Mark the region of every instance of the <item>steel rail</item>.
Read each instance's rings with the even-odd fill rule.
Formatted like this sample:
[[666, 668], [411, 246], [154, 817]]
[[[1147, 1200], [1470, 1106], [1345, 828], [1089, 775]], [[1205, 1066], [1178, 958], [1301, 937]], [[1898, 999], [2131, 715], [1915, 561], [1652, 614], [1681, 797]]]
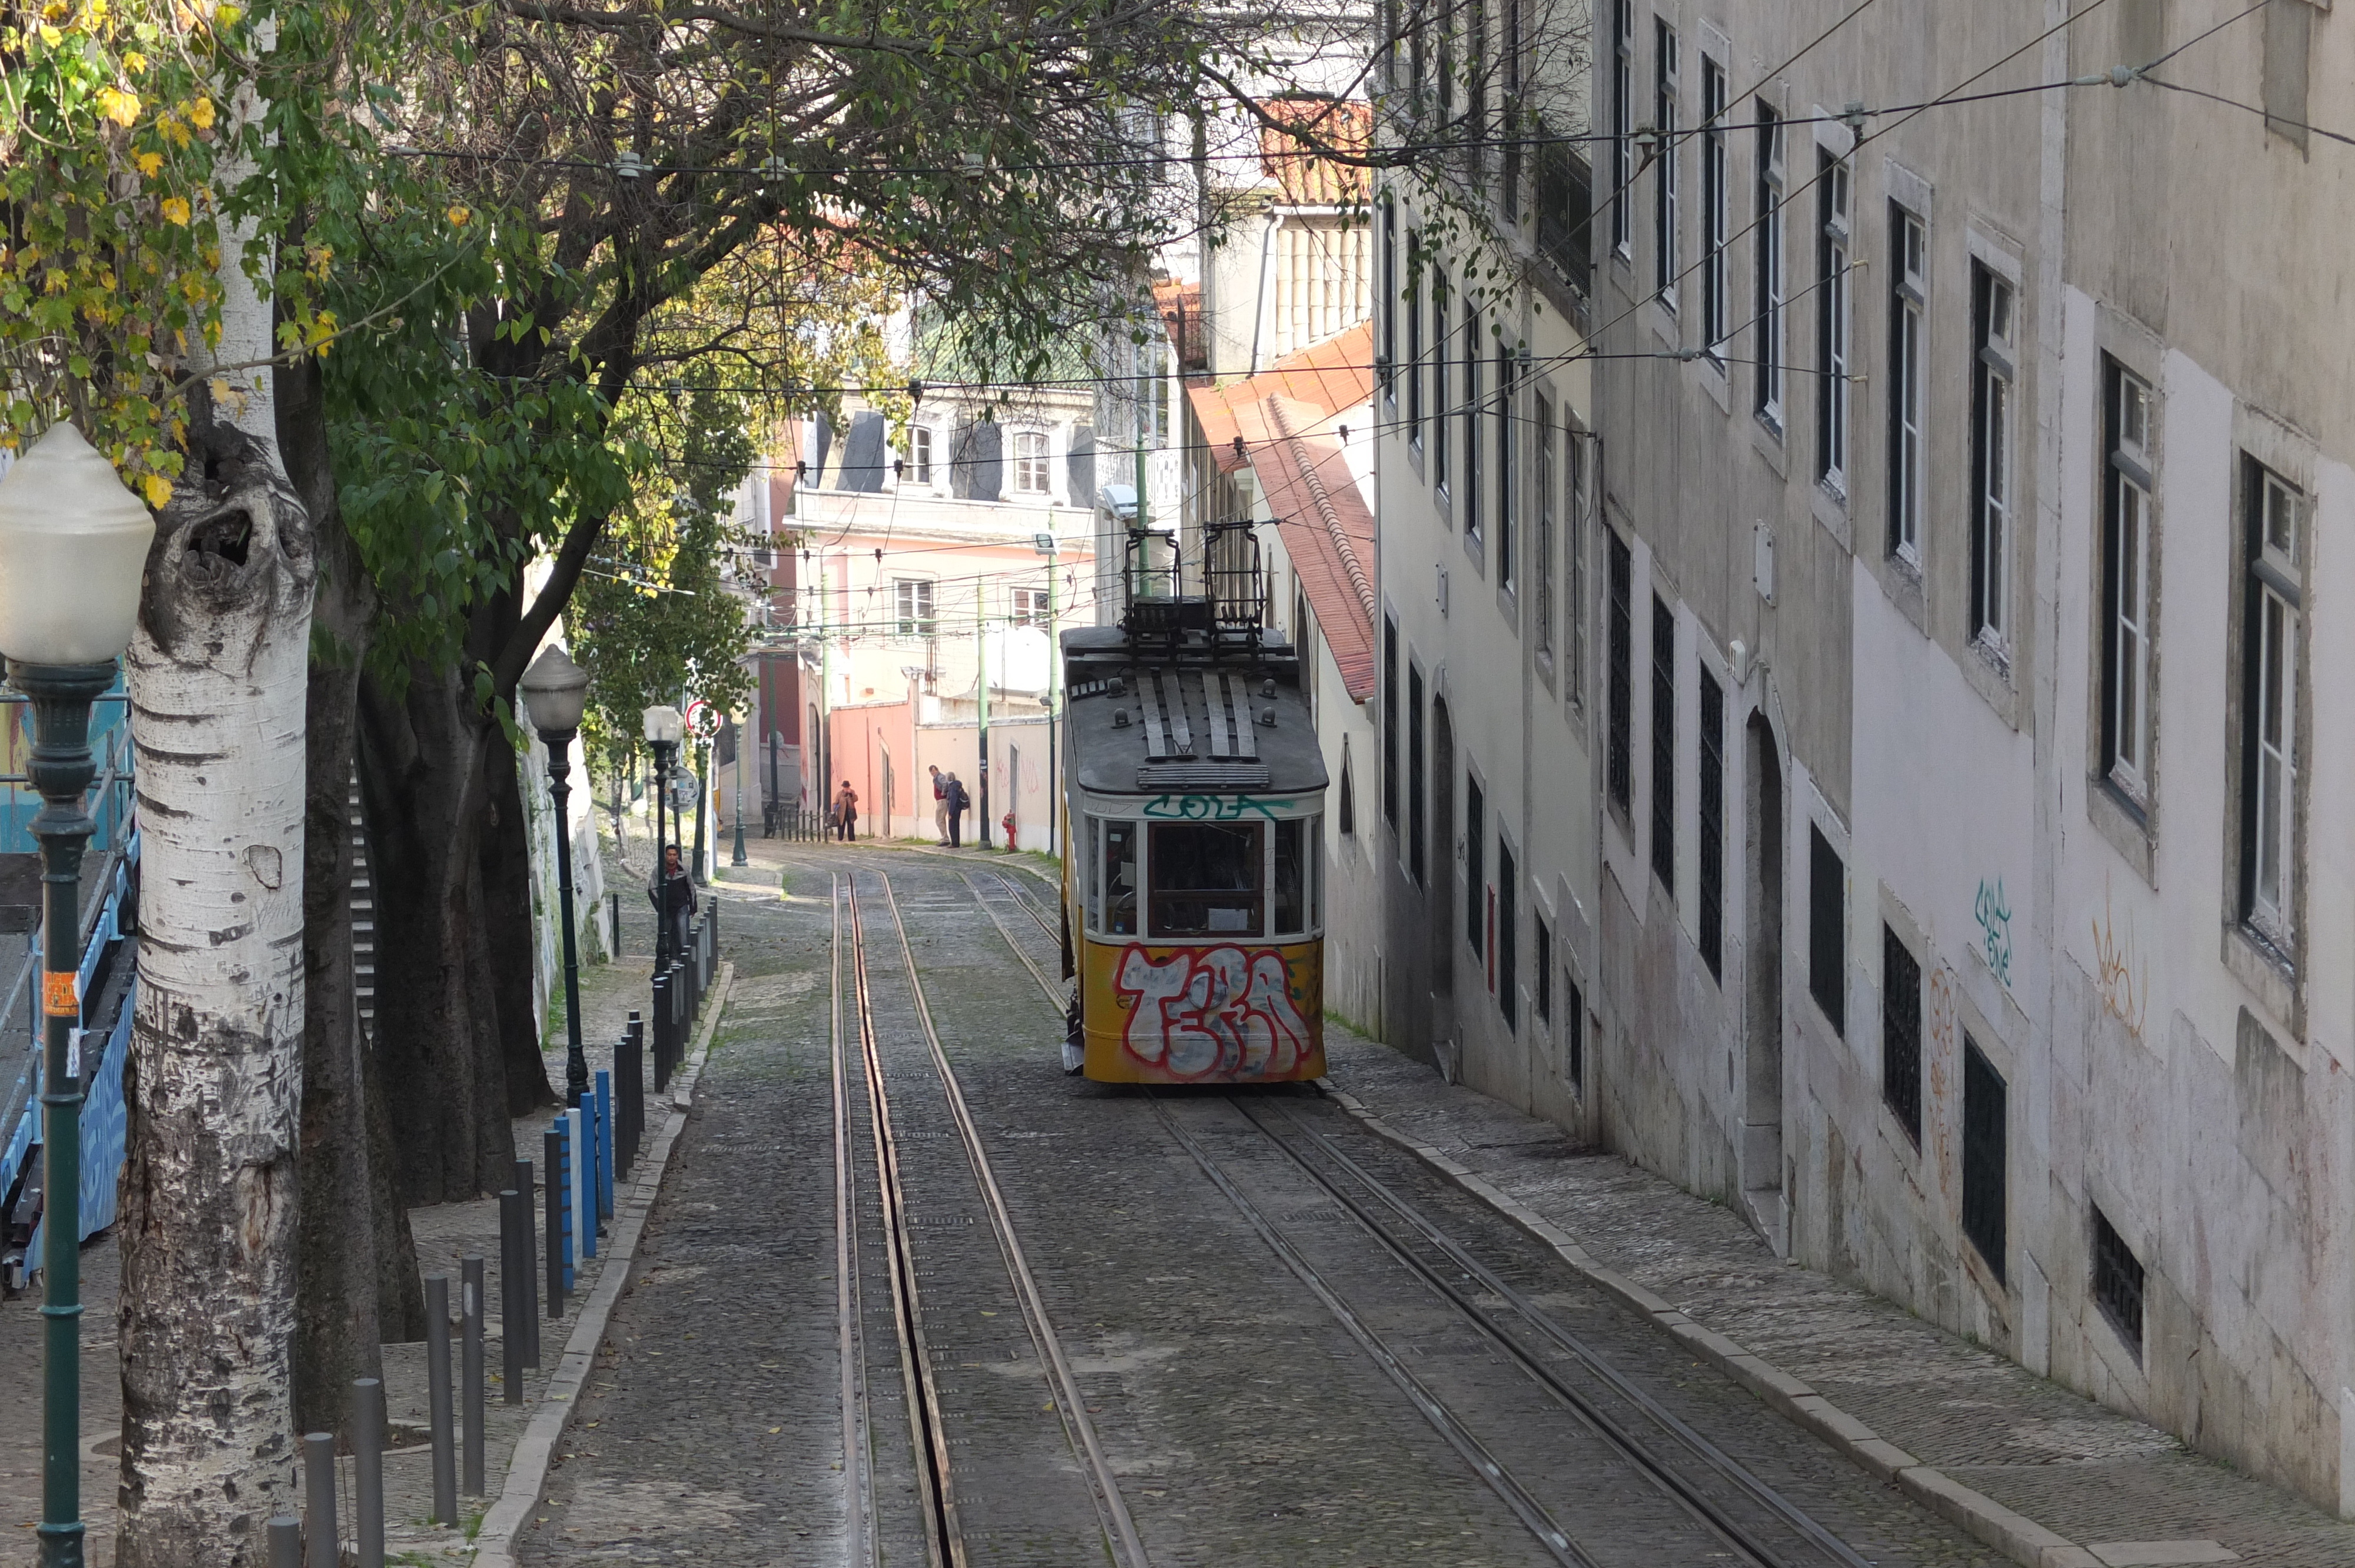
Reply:
[[858, 1022], [868, 1082], [879, 1200], [890, 1261], [897, 1333], [911, 1430], [929, 1560], [950, 1568], [966, 1568], [966, 1553], [958, 1526], [947, 1447], [923, 1330], [912, 1242], [879, 1048], [875, 1032], [863, 927], [854, 873], [847, 890]]
[[843, 878], [838, 874], [830, 878], [830, 1067], [834, 1135], [837, 1319], [843, 1414], [844, 1466], [849, 1563], [883, 1568], [873, 1489], [873, 1476], [864, 1389], [863, 1359], [857, 1284], [858, 1244], [851, 1192], [853, 1181], [841, 970]]
[[1055, 925], [1047, 919], [1032, 897], [1014, 877], [1004, 872], [992, 868], [984, 868], [1006, 886], [1014, 902], [1028, 913], [1046, 935], [1060, 941], [1060, 933]]
[[[1611, 1389], [1681, 1443], [1709, 1467], [1844, 1568], [1872, 1568], [1872, 1562], [1765, 1481], [1629, 1378], [1603, 1355], [1462, 1245], [1394, 1189], [1345, 1153], [1331, 1134], [1310, 1127], [1289, 1107], [1275, 1107], [1287, 1120], [1314, 1139], [1349, 1176], [1438, 1248], [1454, 1264], [1510, 1305], [1522, 1320], [1561, 1347]], [[1302, 1168], [1364, 1222], [1371, 1222], [1348, 1197], [1306, 1162]], [[1414, 1267], [1453, 1295], [1453, 1288], [1421, 1261]], [[1529, 1366], [1529, 1356], [1518, 1347], [1508, 1347], [1516, 1360]], [[1548, 1367], [1540, 1381], [1553, 1388], [1558, 1377]], [[1297, 1161], [1301, 1155], [1281, 1139], [1273, 1140]]]
[[974, 895], [976, 902], [1015, 956], [1045, 992], [1051, 1004], [1060, 1011], [1063, 1005], [1062, 994], [1048, 979], [1041, 968], [1025, 952], [969, 873], [959, 874]]
[[922, 1029], [1023, 1310], [1026, 1325], [1052, 1376], [1058, 1406], [1075, 1450], [1085, 1462], [1108, 1538], [1120, 1568], [1151, 1568], [1151, 1561], [1139, 1536], [1089, 1414], [1071, 1363], [1047, 1309], [956, 1074], [940, 1041], [890, 875], [878, 873], [899, 938]]
[[1558, 1562], [1574, 1568], [1600, 1568], [1596, 1563], [1553, 1518], [1541, 1501], [1493, 1456], [1455, 1414], [1410, 1371], [1338, 1293], [1232, 1181], [1215, 1158], [1181, 1125], [1161, 1096], [1150, 1095], [1154, 1108], [1172, 1135], [1266, 1244], [1412, 1403], [1417, 1409]]

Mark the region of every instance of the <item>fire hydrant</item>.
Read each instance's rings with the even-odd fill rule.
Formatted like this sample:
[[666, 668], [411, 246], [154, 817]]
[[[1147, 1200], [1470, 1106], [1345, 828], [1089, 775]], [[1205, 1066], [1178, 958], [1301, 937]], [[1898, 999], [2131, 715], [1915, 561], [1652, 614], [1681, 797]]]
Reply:
[[1001, 827], [1004, 832], [1006, 848], [1009, 853], [1018, 851], [1016, 817], [1010, 809], [1001, 819]]

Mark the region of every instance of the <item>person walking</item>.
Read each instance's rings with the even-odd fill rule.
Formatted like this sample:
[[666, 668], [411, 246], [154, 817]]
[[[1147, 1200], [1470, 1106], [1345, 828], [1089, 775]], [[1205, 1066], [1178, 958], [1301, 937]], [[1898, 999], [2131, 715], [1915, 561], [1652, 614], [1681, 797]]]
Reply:
[[663, 869], [655, 885], [648, 887], [649, 898], [655, 905], [658, 919], [669, 922], [669, 953], [675, 957], [686, 951], [689, 924], [698, 904], [692, 880], [683, 864], [680, 848], [675, 844], [666, 847]]
[[840, 841], [848, 842], [855, 838], [858, 815], [858, 796], [849, 780], [844, 779], [835, 800], [837, 832]]
[[944, 783], [947, 832], [946, 843], [953, 848], [961, 847], [962, 814], [969, 808], [970, 799], [961, 780], [953, 772], [946, 775]]
[[945, 789], [942, 769], [936, 765], [931, 765], [930, 769], [932, 797], [935, 802], [935, 821], [939, 845], [945, 846], [950, 842]]

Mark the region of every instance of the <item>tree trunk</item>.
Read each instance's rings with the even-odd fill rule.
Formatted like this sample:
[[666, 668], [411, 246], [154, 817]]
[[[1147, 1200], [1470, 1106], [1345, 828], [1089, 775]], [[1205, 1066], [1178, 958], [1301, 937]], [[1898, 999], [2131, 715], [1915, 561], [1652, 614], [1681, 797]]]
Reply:
[[[494, 812], [485, 826], [482, 846], [483, 930], [494, 985], [508, 1114], [515, 1118], [561, 1102], [548, 1076], [534, 1002], [533, 978], [538, 960], [528, 831], [521, 796], [523, 754], [500, 741], [485, 747], [485, 787]], [[551, 978], [560, 996], [560, 971]], [[547, 913], [553, 921], [559, 912], [551, 907]]]
[[318, 577], [314, 643], [307, 686], [304, 908], [305, 1001], [293, 1401], [299, 1429], [341, 1431], [350, 1412], [353, 1380], [382, 1375], [381, 1342], [422, 1333], [423, 1302], [406, 1211], [372, 1134], [370, 1109], [381, 1102], [375, 1061], [360, 1029], [353, 958], [350, 895], [354, 871], [349, 799], [355, 756], [359, 666], [367, 652], [378, 609], [376, 593], [342, 521], [329, 455], [319, 366], [312, 360], [279, 374], [278, 424], [288, 473], [313, 520]]
[[[196, 1568], [261, 1562], [264, 1520], [294, 1505], [291, 1377], [297, 1208], [297, 1139], [305, 993], [302, 958], [304, 863], [291, 849], [304, 832], [304, 688], [314, 568], [308, 520], [265, 435], [240, 429], [201, 395], [193, 402], [188, 466], [161, 518], [128, 670], [137, 742], [144, 861], [137, 1001], [125, 1086], [130, 1125], [121, 1222], [122, 1493], [117, 1563], [123, 1568]], [[269, 430], [266, 392], [235, 410]]]
[[478, 716], [456, 675], [419, 667], [397, 696], [372, 676], [361, 680], [361, 790], [371, 844], [378, 931], [378, 1036], [403, 1196], [412, 1204], [463, 1201], [508, 1184], [515, 1153], [508, 1111], [508, 1076], [501, 1048], [481, 866], [482, 831], [492, 806], [485, 787], [485, 747], [508, 745], [503, 733]]

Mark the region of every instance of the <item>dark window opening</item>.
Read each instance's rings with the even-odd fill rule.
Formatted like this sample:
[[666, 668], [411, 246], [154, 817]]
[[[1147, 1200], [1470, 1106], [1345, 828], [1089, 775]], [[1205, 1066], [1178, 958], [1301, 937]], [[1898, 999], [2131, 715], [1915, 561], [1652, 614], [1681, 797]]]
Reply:
[[1481, 312], [1473, 302], [1472, 291], [1467, 284], [1462, 352], [1463, 525], [1466, 539], [1477, 539], [1482, 536], [1481, 412], [1482, 390], [1480, 326]]
[[1408, 870], [1417, 887], [1424, 885], [1426, 875], [1426, 829], [1425, 718], [1422, 672], [1410, 665], [1408, 683], [1409, 701], [1408, 780]]
[[1537, 984], [1533, 1001], [1535, 1020], [1541, 1026], [1550, 1022], [1552, 1013], [1551, 998], [1551, 935], [1549, 926], [1541, 916], [1534, 920], [1532, 959]]
[[1574, 1092], [1582, 1092], [1585, 1063], [1585, 1027], [1587, 1015], [1583, 1007], [1582, 989], [1574, 982], [1565, 979], [1566, 1033], [1564, 1047], [1565, 1077]]
[[1104, 860], [1105, 922], [1103, 929], [1109, 935], [1133, 936], [1137, 933], [1136, 908], [1138, 884], [1136, 873], [1137, 833], [1135, 822], [1109, 821], [1104, 824]]
[[1651, 737], [1652, 762], [1650, 863], [1655, 874], [1659, 877], [1672, 904], [1676, 896], [1675, 826], [1675, 744], [1676, 740], [1674, 621], [1665, 602], [1656, 595], [1652, 604], [1652, 696]]
[[1465, 836], [1466, 894], [1465, 906], [1465, 937], [1470, 948], [1476, 956], [1484, 952], [1484, 918], [1487, 912], [1483, 894], [1485, 873], [1484, 840], [1485, 827], [1485, 797], [1477, 779], [1466, 775]]
[[2097, 1306], [2139, 1361], [2142, 1354], [2145, 1268], [2102, 1212], [2096, 1207], [2093, 1213], [2094, 1232], [2093, 1292]]
[[1893, 930], [1885, 926], [1882, 975], [1882, 1092], [1884, 1100], [1918, 1149], [1922, 1139], [1922, 977], [1920, 964]]
[[1509, 847], [1500, 841], [1498, 861], [1499, 876], [1497, 903], [1496, 958], [1498, 1003], [1507, 1030], [1515, 1031], [1518, 1023], [1517, 980], [1517, 863]]
[[1962, 1176], [1964, 1232], [1999, 1281], [2007, 1277], [2005, 1260], [2006, 1243], [2007, 1086], [1968, 1034], [1965, 1035]]
[[1703, 669], [1699, 677], [1699, 889], [1698, 932], [1700, 955], [1713, 978], [1721, 979], [1723, 938], [1723, 840], [1724, 836], [1723, 689], [1713, 674]]
[[1148, 842], [1149, 935], [1158, 938], [1229, 934], [1258, 936], [1264, 928], [1261, 823], [1151, 823]]
[[1606, 529], [1609, 581], [1608, 681], [1607, 790], [1611, 800], [1625, 813], [1632, 810], [1632, 557], [1626, 543], [1614, 531]]
[[1496, 544], [1497, 580], [1499, 588], [1510, 589], [1515, 582], [1514, 561], [1514, 487], [1516, 481], [1514, 459], [1513, 361], [1510, 351], [1500, 344], [1496, 351], [1497, 389], [1492, 422], [1495, 434], [1496, 481]]
[[[1308, 878], [1306, 822], [1300, 818], [1277, 821], [1273, 825], [1274, 847], [1273, 882], [1274, 935], [1298, 935], [1309, 927], [1306, 894]], [[1345, 770], [1344, 789], [1348, 789]]]
[[1845, 872], [1843, 863], [1818, 828], [1810, 824], [1809, 932], [1809, 991], [1836, 1033], [1844, 1033], [1844, 1000]]
[[1350, 758], [1345, 753], [1342, 761], [1338, 795], [1338, 823], [1340, 833], [1352, 836], [1356, 832], [1355, 818], [1354, 783]]

